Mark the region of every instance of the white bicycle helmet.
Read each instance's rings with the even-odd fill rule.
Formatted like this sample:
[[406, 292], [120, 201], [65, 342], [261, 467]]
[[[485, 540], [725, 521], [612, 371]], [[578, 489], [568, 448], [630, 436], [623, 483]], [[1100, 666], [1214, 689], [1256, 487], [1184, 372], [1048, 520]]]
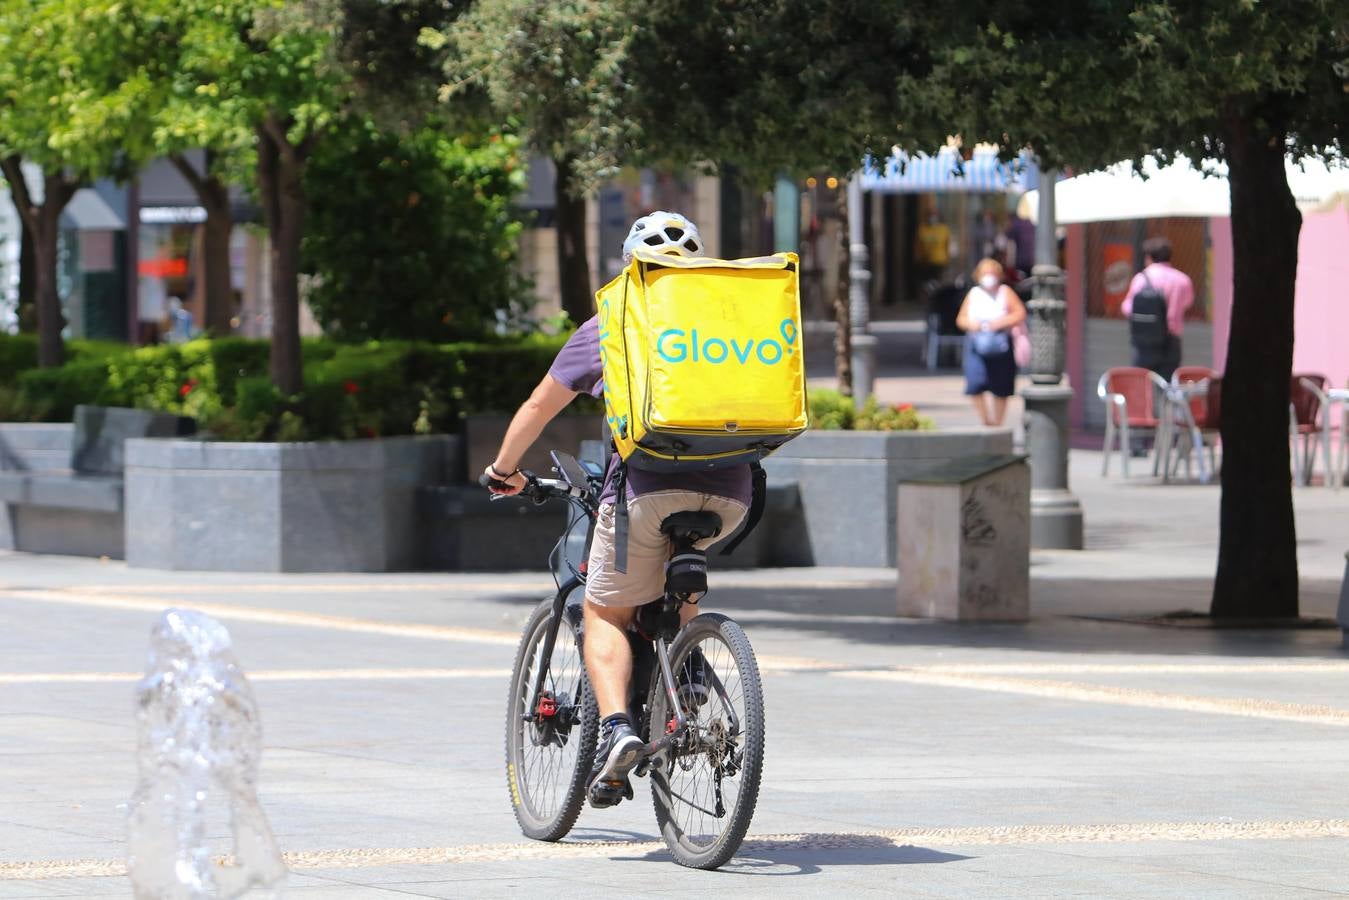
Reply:
[[656, 211], [637, 218], [622, 246], [623, 262], [631, 261], [633, 250], [641, 245], [655, 252], [688, 257], [704, 256], [705, 251], [701, 237], [695, 224], [682, 215], [665, 211]]

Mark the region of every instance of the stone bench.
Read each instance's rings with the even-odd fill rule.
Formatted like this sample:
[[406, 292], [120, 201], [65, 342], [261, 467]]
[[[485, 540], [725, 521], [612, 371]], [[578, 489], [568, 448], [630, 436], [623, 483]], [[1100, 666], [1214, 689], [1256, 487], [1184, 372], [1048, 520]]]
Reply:
[[123, 491], [124, 443], [128, 438], [185, 435], [195, 432], [195, 420], [170, 414], [134, 409], [77, 406], [71, 426], [21, 426], [6, 424], [0, 436], [0, 498], [6, 512], [0, 532], [0, 547], [31, 552], [124, 558]]

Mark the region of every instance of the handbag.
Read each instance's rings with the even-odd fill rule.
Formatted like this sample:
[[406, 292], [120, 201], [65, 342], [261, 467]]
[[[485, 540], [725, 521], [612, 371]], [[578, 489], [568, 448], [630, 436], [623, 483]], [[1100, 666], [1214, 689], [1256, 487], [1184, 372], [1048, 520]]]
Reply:
[[1032, 354], [1032, 347], [1028, 329], [1024, 321], [1012, 328], [1011, 336], [1014, 359], [1018, 368], [1025, 369], [1030, 365]]
[[972, 348], [977, 355], [983, 357], [991, 357], [1006, 354], [1011, 348], [1010, 339], [1006, 331], [976, 331], [971, 334]]

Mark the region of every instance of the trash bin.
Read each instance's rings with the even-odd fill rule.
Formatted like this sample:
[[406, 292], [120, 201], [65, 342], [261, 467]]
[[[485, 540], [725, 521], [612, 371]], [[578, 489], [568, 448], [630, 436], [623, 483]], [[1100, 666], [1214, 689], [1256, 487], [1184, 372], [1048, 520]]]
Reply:
[[898, 614], [905, 616], [961, 621], [1023, 621], [1029, 618], [1030, 472], [1024, 455], [980, 455], [956, 459], [926, 472], [906, 478], [898, 488], [897, 530], [898, 540]]

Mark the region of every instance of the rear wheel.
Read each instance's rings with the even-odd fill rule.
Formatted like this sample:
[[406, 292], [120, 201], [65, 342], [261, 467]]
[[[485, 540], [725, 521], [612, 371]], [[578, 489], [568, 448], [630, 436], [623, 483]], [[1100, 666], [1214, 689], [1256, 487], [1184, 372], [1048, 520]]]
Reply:
[[[544, 660], [545, 640], [552, 622], [553, 599], [545, 601], [533, 612], [525, 627], [512, 673], [506, 723], [506, 756], [508, 783], [514, 812], [524, 834], [537, 840], [558, 841], [570, 831], [583, 807], [586, 780], [597, 741], [597, 709], [584, 668], [579, 637], [580, 609], [567, 605], [550, 656]], [[543, 693], [538, 699], [533, 696], [538, 671], [547, 666]]]
[[[651, 774], [654, 807], [661, 833], [676, 861], [685, 866], [706, 869], [718, 868], [736, 853], [748, 829], [758, 797], [764, 747], [764, 705], [759, 674], [750, 643], [740, 626], [723, 615], [707, 613], [697, 616], [683, 628], [670, 649], [671, 665], [689, 724], [682, 739], [661, 755]], [[656, 677], [649, 700], [651, 737], [659, 737], [674, 716], [660, 677]]]

